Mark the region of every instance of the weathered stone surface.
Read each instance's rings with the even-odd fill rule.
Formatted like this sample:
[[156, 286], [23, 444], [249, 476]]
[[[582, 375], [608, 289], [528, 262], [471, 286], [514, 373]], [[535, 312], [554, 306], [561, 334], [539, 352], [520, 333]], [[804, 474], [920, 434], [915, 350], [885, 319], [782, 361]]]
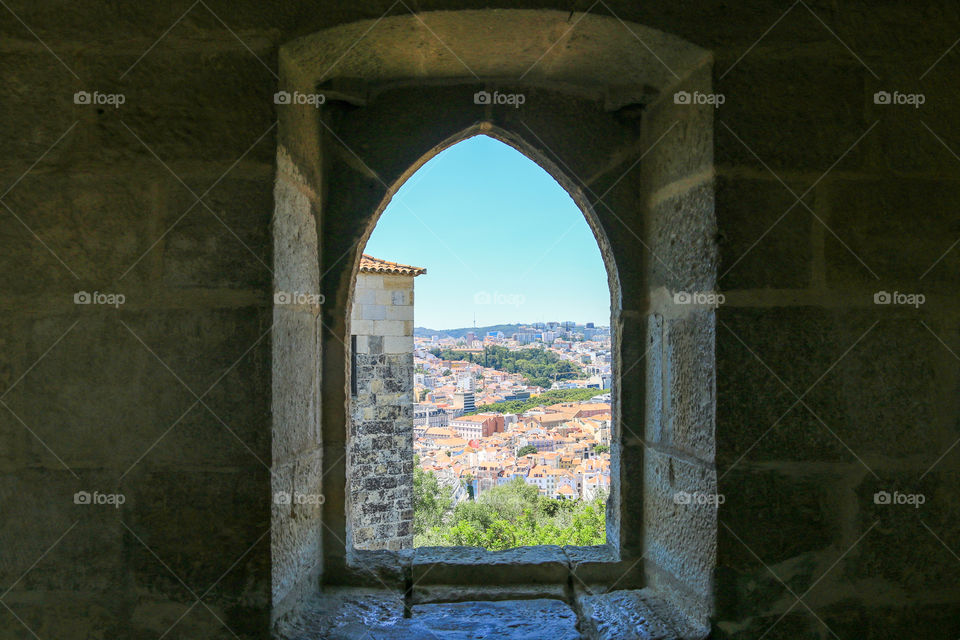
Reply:
[[672, 292], [713, 292], [716, 285], [718, 255], [717, 248], [717, 230], [713, 215], [714, 199], [712, 182], [702, 182], [686, 190], [656, 203], [652, 207], [649, 226], [650, 240], [650, 281], [653, 286], [664, 286]]
[[642, 597], [639, 591], [617, 591], [600, 595], [582, 595], [577, 598], [584, 618], [583, 626], [591, 638], [599, 640], [675, 640], [679, 638], [675, 630], [659, 619]]
[[[842, 62], [807, 59], [803, 65], [790, 58], [757, 55], [747, 56], [724, 78], [715, 84], [714, 90], [724, 95], [727, 99], [717, 112], [717, 119], [729, 126], [717, 126], [715, 159], [718, 164], [763, 168], [753, 153], [775, 171], [804, 169], [824, 173], [867, 131], [871, 123], [864, 115], [865, 81], [869, 72], [859, 65]], [[859, 166], [865, 154], [864, 147], [855, 146], [837, 166], [841, 169]], [[821, 135], [825, 121], [829, 121], [831, 135]], [[763, 86], [762, 99], [758, 99], [757, 88]]]
[[209, 184], [187, 182], [193, 192], [182, 187], [169, 198], [169, 219], [164, 221], [171, 228], [163, 241], [163, 283], [172, 288], [204, 286], [246, 289], [266, 288], [270, 281], [272, 265], [267, 221], [273, 202], [273, 190], [262, 181], [238, 180], [228, 177], [216, 185], [198, 203], [197, 198], [210, 188]]
[[[491, 551], [475, 547], [446, 548], [442, 547], [424, 547], [415, 549], [412, 576], [415, 583], [432, 584], [448, 584], [469, 583], [473, 584], [563, 582], [568, 574], [567, 557], [560, 546], [543, 545], [534, 547], [523, 547], [499, 551]], [[516, 571], [516, 567], [522, 567], [522, 571]]]
[[391, 627], [403, 621], [404, 605], [402, 592], [372, 589], [339, 589], [325, 591], [314, 595], [297, 615], [281, 621], [278, 627], [278, 636], [287, 640], [312, 640], [316, 638], [332, 638], [336, 632], [342, 637], [349, 637], [350, 630], [362, 638], [364, 634], [378, 627]]
[[[838, 384], [844, 370], [864, 350], [874, 318], [863, 312], [810, 308], [735, 309], [724, 306], [717, 311], [717, 452], [720, 471], [724, 472], [739, 461], [786, 460], [805, 460], [856, 461], [844, 444], [854, 432], [844, 396], [846, 383]], [[856, 403], [863, 392], [862, 377], [850, 378], [850, 403]], [[858, 440], [875, 444], [877, 440], [864, 432]], [[843, 441], [831, 434], [832, 429]], [[853, 441], [848, 445], [856, 451]]]
[[826, 608], [821, 614], [825, 623], [840, 637], [888, 638], [909, 637], [918, 640], [939, 640], [943, 638], [951, 638], [960, 634], [960, 612], [956, 607], [949, 604], [936, 603], [920, 605], [891, 603], [880, 606], [867, 606], [853, 599], [848, 598]]
[[860, 181], [833, 180], [819, 188], [830, 210], [829, 225], [844, 243], [830, 236], [826, 240], [827, 279], [832, 286], [857, 285], [871, 287], [866, 293], [872, 297], [873, 292], [898, 290], [904, 293], [927, 293], [941, 289], [956, 290], [960, 265], [960, 251], [948, 250], [960, 234], [960, 223], [955, 216], [945, 216], [940, 213], [950, 209], [960, 195], [960, 187], [953, 183], [943, 183], [934, 179], [889, 181], [880, 180]]
[[683, 318], [667, 320], [665, 324], [664, 370], [665, 384], [665, 403], [668, 442], [675, 448], [691, 454], [707, 462], [713, 462], [715, 449], [715, 319], [713, 311], [700, 311]]
[[[515, 15], [501, 9], [542, 8], [535, 2], [463, 0], [394, 7], [383, 22], [384, 3], [209, 1], [193, 5], [11, 1], [0, 27], [1, 196], [37, 237], [0, 206], [0, 383], [8, 384], [37, 364], [4, 400], [88, 484], [110, 484], [195, 400], [116, 320], [125, 320], [194, 389], [212, 384], [272, 320], [237, 308], [270, 304], [270, 275], [204, 210], [162, 239], [185, 193], [165, 165], [202, 190], [231, 168], [214, 199], [284, 286], [303, 282], [271, 261], [269, 236], [276, 139], [286, 140], [311, 181], [322, 234], [314, 243], [304, 217], [284, 242], [293, 268], [322, 274], [363, 238], [388, 188], [437, 145], [488, 120], [526, 141], [561, 179], [569, 166], [572, 197], [589, 203], [578, 177], [597, 195], [613, 187], [596, 208], [596, 227], [610, 238], [603, 255], [615, 265], [628, 365], [639, 358], [650, 304], [646, 244], [691, 276], [710, 274], [710, 264], [681, 262], [708, 245], [711, 234], [684, 216], [715, 211], [722, 266], [746, 250], [789, 197], [763, 165], [801, 189], [821, 178], [810, 202], [830, 231], [797, 207], [727, 276], [738, 306], [717, 313], [774, 372], [770, 372], [722, 326], [717, 327], [718, 458], [731, 516], [752, 538], [791, 587], [812, 583], [877, 519], [880, 523], [817, 586], [808, 604], [839, 638], [949, 638], [959, 636], [953, 556], [922, 524], [953, 545], [957, 422], [956, 246], [957, 53], [952, 49], [960, 24], [955, 5], [941, 0], [779, 4], [766, 0], [640, 3], [611, 0], [584, 17], [569, 8]], [[199, 406], [150, 452], [124, 487], [132, 498], [119, 513], [190, 584], [205, 590], [269, 524], [271, 480], [254, 456]], [[125, 530], [90, 513], [4, 600], [41, 638], [160, 638], [194, 600]], [[335, 550], [345, 512], [342, 455], [347, 431], [342, 360], [324, 365], [324, 376], [277, 374], [275, 381], [325, 389], [326, 469], [310, 461], [321, 404], [297, 388], [286, 407], [306, 410], [300, 434], [270, 433], [274, 360], [284, 349], [255, 349], [208, 397], [210, 405], [275, 472], [275, 486], [312, 488], [308, 475], [322, 472], [333, 493], [322, 528], [315, 509], [280, 509], [272, 534], [290, 547], [276, 561], [278, 583], [317, 584], [321, 531]], [[58, 496], [72, 496], [72, 475], [11, 415], [0, 407], [0, 464], [4, 477], [2, 567], [6, 583], [28, 568], [58, 526], [72, 523]], [[716, 638], [759, 639], [793, 602], [789, 594], [721, 528], [714, 612]], [[206, 600], [231, 631], [198, 604], [166, 638], [264, 638], [271, 571], [257, 546], [257, 571], [236, 566], [245, 588], [227, 581]], [[329, 105], [322, 125], [314, 110], [301, 110], [254, 144], [283, 112], [271, 99], [279, 80], [306, 89], [362, 35], [341, 66], [345, 74], [409, 82], [365, 107]], [[159, 238], [159, 242], [120, 283], [137, 310], [74, 309], [69, 298], [80, 288], [103, 291]], [[675, 519], [637, 518], [645, 471], [624, 465], [623, 524], [667, 534]], [[530, 91], [530, 110], [498, 111], [471, 103], [479, 83], [526, 89], [528, 79], [547, 84]], [[912, 486], [943, 455], [918, 488], [930, 499], [917, 513], [884, 511], [870, 501], [877, 490]], [[811, 613], [797, 604], [764, 638], [834, 637]], [[302, 61], [277, 50], [280, 44], [358, 20]], [[931, 294], [922, 309], [877, 309], [869, 303], [874, 290], [913, 290]], [[678, 109], [669, 91], [709, 86], [727, 98], [720, 109]], [[644, 435], [642, 389], [624, 384], [622, 423]], [[72, 102], [81, 90], [123, 91], [129, 102], [116, 111]], [[874, 103], [877, 90], [922, 91], [927, 99], [921, 109]], [[498, 9], [496, 28], [479, 28], [455, 9]], [[349, 300], [350, 275], [327, 273], [336, 305]], [[33, 637], [8, 611], [0, 611], [0, 636]], [[721, 194], [714, 202], [691, 187], [704, 183], [715, 161]], [[318, 327], [290, 321], [296, 344], [317, 345]], [[624, 173], [650, 141], [677, 124], [633, 170]], [[647, 111], [615, 101], [632, 94], [648, 97]], [[359, 133], [337, 145], [323, 125]], [[341, 305], [324, 317], [339, 329], [348, 313]], [[777, 375], [800, 395], [823, 375], [799, 407]], [[845, 357], [844, 352], [879, 317], [883, 322]], [[44, 353], [77, 317], [82, 322], [48, 354]], [[677, 581], [666, 574], [653, 588], [666, 594]], [[392, 408], [374, 416], [379, 424], [403, 417]], [[41, 239], [77, 273], [80, 282], [41, 245]], [[677, 242], [663, 251], [648, 242], [653, 236]], [[318, 358], [287, 362], [321, 371]], [[842, 245], [841, 239], [877, 274], [877, 279]], [[304, 193], [286, 196], [305, 211]], [[654, 204], [667, 220], [649, 219]], [[25, 494], [43, 503], [15, 504]], [[107, 556], [120, 534], [121, 553]]]
[[[39, 291], [63, 291], [64, 301], [71, 301], [73, 292], [84, 290], [123, 293], [129, 302], [147, 302], [150, 295], [146, 290], [143, 270], [133, 267], [156, 239], [161, 232], [150, 229], [150, 217], [164, 200], [166, 190], [177, 183], [171, 178], [132, 181], [115, 176], [77, 174], [72, 176], [53, 177], [32, 172], [14, 185], [14, 177], [7, 181], [12, 189], [3, 199], [4, 206], [0, 206], [0, 235], [11, 250], [3, 252], [0, 264], [6, 273], [19, 273], [19, 277], [6, 279], [1, 285], [5, 294], [35, 294]], [[129, 274], [119, 280], [129, 270]]]
[[[794, 477], [785, 473], [742, 465], [730, 471], [720, 483], [725, 500], [720, 510], [720, 519], [723, 524], [718, 532], [725, 542], [725, 565], [742, 569], [751, 568], [759, 573], [765, 569], [758, 561], [774, 566], [800, 555], [817, 552], [829, 547], [840, 534], [839, 514], [842, 496], [830, 489], [845, 481], [842, 476], [826, 474], [819, 476]], [[794, 584], [794, 588], [804, 588], [809, 585]]]
[[[811, 185], [801, 182], [786, 183], [796, 197], [772, 175], [767, 179], [745, 179], [720, 174], [716, 181], [716, 204], [718, 215], [717, 223], [720, 258], [718, 283], [721, 290], [764, 288], [778, 289], [801, 288], [810, 285], [813, 268], [813, 230], [821, 224], [815, 220], [814, 214], [825, 220], [827, 214], [821, 210], [812, 190], [800, 203], [797, 199]], [[804, 204], [814, 210], [813, 214]]]
[[960, 519], [960, 507], [952, 497], [960, 472], [938, 465], [920, 479], [916, 473], [884, 473], [879, 479], [867, 474], [856, 490], [856, 500], [858, 508], [857, 535], [864, 534], [862, 540], [850, 553], [851, 559], [836, 568], [847, 580], [887, 587], [890, 591], [917, 593], [951, 589], [956, 583], [955, 567], [949, 561], [953, 556]]
[[394, 640], [435, 637], [462, 640], [483, 640], [487, 638], [514, 638], [520, 640], [538, 640], [542, 638], [561, 640], [578, 640], [577, 619], [572, 609], [560, 600], [541, 599], [495, 602], [468, 602], [414, 605], [409, 618], [403, 618], [403, 602], [400, 594], [352, 590], [342, 593], [327, 593], [312, 603], [308, 612], [300, 619], [281, 625], [281, 637], [288, 640], [312, 640], [320, 637], [341, 640], [368, 638], [379, 640]]
[[644, 421], [645, 438], [651, 442], [665, 442], [663, 409], [664, 393], [663, 366], [663, 318], [658, 314], [654, 314], [648, 317], [647, 352], [645, 365], [646, 403]]
[[710, 94], [710, 65], [705, 65], [686, 77], [647, 109], [644, 115], [645, 129], [644, 157], [642, 162], [643, 180], [645, 186], [654, 197], [668, 190], [678, 182], [709, 172], [713, 164], [714, 145], [713, 140], [713, 123], [716, 108], [711, 104], [701, 104], [678, 102], [676, 96], [678, 92]]
[[413, 375], [412, 322], [389, 319], [400, 311], [412, 319], [415, 276], [382, 274], [364, 270], [357, 275], [351, 321], [351, 330], [356, 339], [355, 367], [352, 371], [356, 392], [351, 398], [350, 437], [347, 488], [353, 536], [352, 544], [356, 549], [398, 551], [413, 547], [412, 513], [413, 505]]
[[651, 450], [646, 453], [647, 462], [644, 477], [644, 525], [646, 557], [661, 569], [670, 573], [690, 591], [704, 595], [709, 593], [712, 585], [712, 571], [716, 558], [717, 485], [715, 472], [704, 464], [697, 464]]

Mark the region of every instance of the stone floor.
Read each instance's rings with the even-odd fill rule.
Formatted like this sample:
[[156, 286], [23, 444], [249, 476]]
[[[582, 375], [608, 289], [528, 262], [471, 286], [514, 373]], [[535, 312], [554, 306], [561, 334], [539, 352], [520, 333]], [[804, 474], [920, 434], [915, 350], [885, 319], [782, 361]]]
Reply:
[[404, 601], [402, 593], [361, 589], [338, 589], [327, 591], [315, 598], [297, 618], [285, 622], [278, 630], [278, 638], [285, 640], [484, 640], [488, 638], [528, 640], [678, 640], [697, 637], [675, 620], [667, 621], [668, 615], [643, 591], [617, 591], [601, 595], [578, 594], [575, 607], [561, 599], [545, 598], [417, 604], [410, 607], [409, 617], [404, 617]]

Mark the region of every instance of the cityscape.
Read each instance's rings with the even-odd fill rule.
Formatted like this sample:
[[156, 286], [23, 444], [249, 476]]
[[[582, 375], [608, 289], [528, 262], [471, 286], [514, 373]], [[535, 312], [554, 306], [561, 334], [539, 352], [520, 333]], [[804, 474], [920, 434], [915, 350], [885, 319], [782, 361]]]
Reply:
[[605, 500], [610, 488], [611, 407], [610, 403], [611, 357], [609, 327], [569, 322], [546, 322], [440, 332], [417, 328], [414, 339], [414, 448], [417, 472], [431, 475], [446, 492], [450, 509], [465, 501], [477, 501], [496, 488], [518, 482], [534, 487], [538, 496], [551, 500], [584, 501]]

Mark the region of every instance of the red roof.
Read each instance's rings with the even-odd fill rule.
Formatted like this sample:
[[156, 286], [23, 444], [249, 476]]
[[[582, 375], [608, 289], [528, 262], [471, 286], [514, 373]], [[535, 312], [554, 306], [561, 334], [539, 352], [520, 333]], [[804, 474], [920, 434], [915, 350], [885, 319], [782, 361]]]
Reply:
[[426, 273], [426, 269], [424, 268], [392, 262], [376, 258], [366, 254], [362, 254], [360, 265], [360, 272], [375, 273], [383, 273], [399, 275], [410, 275], [415, 277], [422, 274]]

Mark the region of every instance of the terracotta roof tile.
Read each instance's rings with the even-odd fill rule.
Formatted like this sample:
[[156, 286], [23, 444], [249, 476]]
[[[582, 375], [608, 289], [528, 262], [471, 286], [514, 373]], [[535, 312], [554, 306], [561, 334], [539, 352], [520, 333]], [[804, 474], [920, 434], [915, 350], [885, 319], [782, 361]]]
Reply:
[[385, 273], [399, 275], [406, 275], [417, 276], [426, 273], [426, 269], [424, 268], [387, 261], [363, 253], [360, 264], [360, 272], [375, 273]]

